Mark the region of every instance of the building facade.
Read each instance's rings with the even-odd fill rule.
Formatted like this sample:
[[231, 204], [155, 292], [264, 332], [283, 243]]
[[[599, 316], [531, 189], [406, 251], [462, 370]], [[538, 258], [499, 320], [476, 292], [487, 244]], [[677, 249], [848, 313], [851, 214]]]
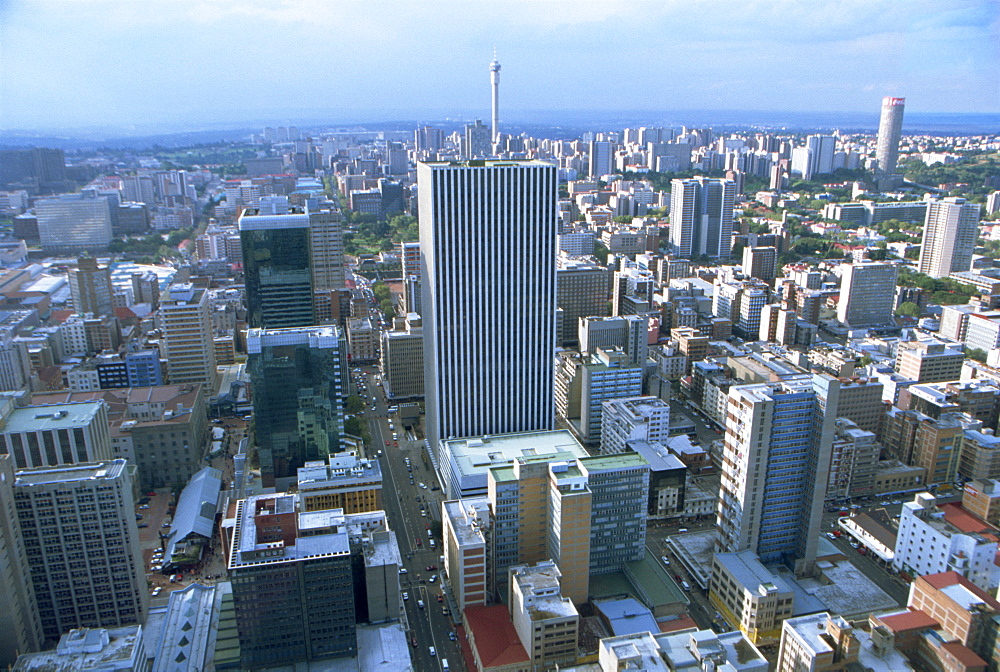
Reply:
[[939, 200], [928, 201], [918, 268], [920, 272], [935, 278], [948, 277], [951, 273], [969, 271], [972, 263], [972, 255], [979, 236], [978, 224], [981, 205], [967, 202], [965, 198], [947, 197]]
[[[246, 288], [247, 322], [251, 328], [287, 328], [315, 325], [314, 296], [310, 216], [303, 212], [269, 215], [256, 210], [246, 210], [239, 220]], [[330, 276], [336, 275], [335, 269], [330, 268]]]
[[274, 479], [294, 477], [297, 469], [309, 460], [325, 460], [328, 456], [340, 452], [344, 423], [343, 401], [347, 384], [346, 344], [341, 329], [333, 324], [329, 326], [276, 329], [250, 329], [247, 335], [248, 357], [247, 366], [254, 395], [254, 414], [257, 444], [263, 480], [267, 484], [274, 484]]
[[840, 296], [837, 306], [837, 321], [851, 327], [867, 327], [893, 324], [894, 294], [898, 272], [898, 265], [879, 262], [863, 262], [841, 265], [841, 285]]
[[134, 511], [133, 484], [130, 469], [125, 460], [117, 460], [19, 471], [16, 475], [14, 494], [18, 518], [27, 548], [32, 581], [45, 638], [56, 638], [73, 628], [116, 627], [145, 622], [149, 609], [149, 597]]
[[671, 183], [670, 233], [673, 254], [687, 258], [702, 256], [717, 258], [727, 258], [731, 250], [731, 237], [736, 186], [733, 181], [700, 177], [688, 179], [674, 179]]
[[419, 163], [418, 168], [425, 382], [427, 439], [436, 457], [439, 440], [454, 437], [550, 429], [554, 422], [552, 353], [555, 345], [556, 302], [555, 265], [557, 178], [555, 166], [538, 161], [485, 163]]
[[199, 383], [210, 389], [215, 388], [216, 366], [210, 303], [207, 290], [195, 288], [192, 284], [176, 284], [171, 287], [168, 293], [161, 302], [159, 313], [163, 334], [161, 349], [167, 362], [168, 383], [172, 384]]

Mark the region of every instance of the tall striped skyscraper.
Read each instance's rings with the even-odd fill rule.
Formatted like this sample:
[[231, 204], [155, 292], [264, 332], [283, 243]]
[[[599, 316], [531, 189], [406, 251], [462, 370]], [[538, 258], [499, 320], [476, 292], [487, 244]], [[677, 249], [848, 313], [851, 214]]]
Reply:
[[556, 310], [556, 238], [557, 168], [540, 161], [481, 161], [419, 163], [418, 173], [427, 437], [436, 460], [439, 439], [552, 429], [554, 421], [553, 364]]

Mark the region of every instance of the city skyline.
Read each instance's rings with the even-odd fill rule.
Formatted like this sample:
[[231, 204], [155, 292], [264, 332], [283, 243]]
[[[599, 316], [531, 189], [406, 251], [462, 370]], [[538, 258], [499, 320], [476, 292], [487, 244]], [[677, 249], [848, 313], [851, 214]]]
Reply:
[[[92, 126], [139, 127], [154, 124], [244, 123], [290, 115], [339, 118], [405, 112], [415, 117], [447, 117], [479, 110], [484, 121], [490, 118], [489, 65], [494, 44], [505, 75], [500, 121], [510, 122], [529, 113], [586, 108], [600, 112], [705, 109], [781, 109], [797, 112], [876, 110], [883, 96], [906, 96], [909, 111], [999, 113], [997, 39], [1000, 23], [988, 0], [949, 3], [946, 9], [929, 2], [885, 3], [838, 2], [815, 6], [796, 3], [744, 3], [719, 13], [711, 3], [595, 3], [514, 2], [471, 8], [447, 1], [428, 6], [384, 5], [376, 16], [363, 5], [330, 7], [308, 0], [293, 0], [280, 4], [224, 1], [140, 8], [95, 0], [0, 3], [0, 39], [6, 46], [0, 129], [47, 129]], [[634, 33], [624, 48], [610, 52], [597, 46], [631, 27]], [[369, 43], [369, 49], [346, 49], [341, 41], [316, 39], [319, 34], [344, 35]], [[238, 45], [225, 35], [254, 35]], [[631, 62], [627, 76], [620, 75], [623, 64]], [[207, 70], [218, 77], [192, 76]]]

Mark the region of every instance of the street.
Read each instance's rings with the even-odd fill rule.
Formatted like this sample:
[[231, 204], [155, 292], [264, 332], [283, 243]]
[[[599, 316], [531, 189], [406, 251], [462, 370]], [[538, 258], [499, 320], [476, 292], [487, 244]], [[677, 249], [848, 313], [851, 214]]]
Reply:
[[[383, 476], [383, 504], [390, 529], [395, 531], [406, 574], [399, 574], [401, 590], [409, 595], [403, 603], [408, 638], [417, 645], [411, 650], [415, 670], [440, 670], [442, 658], [447, 658], [451, 670], [465, 669], [457, 642], [449, 639], [449, 633], [454, 631], [452, 617], [442, 612], [449, 606], [449, 600], [437, 601], [442, 594], [441, 577], [443, 569], [440, 529], [440, 511], [443, 495], [440, 490], [432, 490], [438, 481], [422, 458], [423, 442], [409, 440], [396, 416], [392, 417], [394, 428], [390, 429], [386, 409], [393, 404], [386, 402], [381, 386], [375, 381], [376, 368], [363, 367], [369, 397], [365, 411], [372, 439], [372, 452], [379, 458]], [[392, 432], [398, 435], [398, 447], [393, 445]], [[436, 656], [430, 656], [430, 647], [435, 647]], [[437, 580], [430, 584], [430, 578], [435, 575]], [[374, 400], [375, 410], [370, 410]]]

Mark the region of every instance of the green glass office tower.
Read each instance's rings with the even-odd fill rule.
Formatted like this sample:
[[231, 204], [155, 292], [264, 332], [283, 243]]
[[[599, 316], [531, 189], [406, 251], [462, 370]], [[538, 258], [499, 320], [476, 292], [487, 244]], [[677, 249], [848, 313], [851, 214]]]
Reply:
[[239, 219], [248, 312], [247, 319], [249, 327], [268, 328], [283, 328], [308, 326], [316, 323], [313, 305], [313, 282], [311, 266], [310, 223], [309, 215], [304, 213], [264, 215], [255, 210], [246, 210]]
[[297, 468], [308, 460], [324, 459], [330, 454], [339, 452], [343, 433], [343, 400], [347, 387], [346, 339], [338, 326], [315, 326], [300, 328], [278, 329], [249, 329], [247, 335], [248, 356], [247, 367], [250, 377], [254, 408], [255, 433], [263, 483], [268, 487], [275, 484], [275, 479], [295, 476]]

